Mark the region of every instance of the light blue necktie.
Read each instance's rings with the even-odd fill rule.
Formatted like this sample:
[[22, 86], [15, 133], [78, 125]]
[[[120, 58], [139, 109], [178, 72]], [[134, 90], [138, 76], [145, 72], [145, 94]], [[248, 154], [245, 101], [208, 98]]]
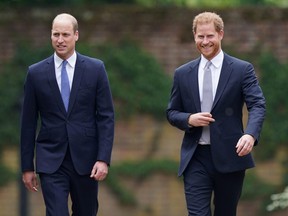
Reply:
[[[212, 76], [210, 67], [212, 63], [210, 62], [212, 61], [208, 61], [205, 66], [204, 69], [203, 87], [203, 91], [201, 107], [201, 111], [204, 112], [210, 112], [212, 107], [213, 101], [212, 79]], [[210, 144], [210, 133], [209, 126], [205, 126], [207, 127], [203, 127], [202, 135], [200, 140], [201, 142], [206, 144]]]
[[66, 111], [68, 110], [69, 101], [70, 93], [70, 88], [68, 76], [66, 68], [67, 62], [65, 59], [62, 63], [61, 74], [61, 94], [62, 98]]

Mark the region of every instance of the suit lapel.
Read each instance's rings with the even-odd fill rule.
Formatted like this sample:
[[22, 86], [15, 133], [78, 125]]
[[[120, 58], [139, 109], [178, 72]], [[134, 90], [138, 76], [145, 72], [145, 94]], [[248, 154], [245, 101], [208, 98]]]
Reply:
[[200, 113], [201, 109], [201, 104], [199, 92], [198, 74], [198, 70], [200, 61], [200, 58], [199, 58], [191, 64], [190, 69], [191, 67], [191, 70], [189, 74], [189, 79], [186, 80], [188, 80], [190, 84], [188, 84], [190, 87], [191, 88], [190, 91], [192, 94], [193, 101], [195, 105], [197, 111], [198, 110]]
[[77, 53], [77, 57], [75, 67], [74, 73], [73, 82], [70, 95], [68, 111], [68, 115], [69, 115], [75, 102], [75, 101], [77, 94], [81, 81], [84, 70], [85, 70], [84, 63], [85, 60], [84, 59], [79, 53]]
[[66, 114], [66, 111], [64, 105], [58, 85], [56, 78], [55, 69], [54, 58], [53, 54], [51, 57], [47, 59], [47, 62], [45, 70], [48, 77], [49, 83], [51, 87], [51, 92], [52, 90], [54, 97], [55, 95], [55, 100], [56, 100], [60, 110], [64, 113]]
[[221, 73], [219, 79], [219, 80], [215, 97], [212, 108], [212, 111], [221, 97], [229, 80], [229, 78], [232, 72], [232, 67], [229, 65], [233, 63], [230, 60], [229, 55], [228, 57], [225, 53], [224, 55], [224, 58], [222, 66]]

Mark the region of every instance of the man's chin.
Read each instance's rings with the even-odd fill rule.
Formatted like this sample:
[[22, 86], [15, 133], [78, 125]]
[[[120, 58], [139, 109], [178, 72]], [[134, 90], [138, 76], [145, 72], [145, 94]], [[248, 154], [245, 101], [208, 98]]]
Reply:
[[66, 49], [56, 49], [57, 53], [62, 53], [63, 55], [66, 51]]
[[206, 59], [210, 60], [211, 57], [211, 53], [206, 53], [208, 52], [204, 53], [206, 52], [202, 52], [202, 54]]
[[56, 54], [61, 58], [64, 58], [62, 57], [66, 56], [66, 52], [62, 50], [56, 50]]

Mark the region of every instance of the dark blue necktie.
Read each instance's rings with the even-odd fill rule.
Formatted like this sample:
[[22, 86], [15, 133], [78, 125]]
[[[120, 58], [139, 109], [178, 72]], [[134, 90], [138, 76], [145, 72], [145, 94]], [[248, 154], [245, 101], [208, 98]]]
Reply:
[[66, 68], [67, 62], [65, 59], [62, 63], [61, 74], [61, 94], [62, 98], [66, 111], [68, 110], [69, 101], [70, 93], [70, 88], [68, 76]]

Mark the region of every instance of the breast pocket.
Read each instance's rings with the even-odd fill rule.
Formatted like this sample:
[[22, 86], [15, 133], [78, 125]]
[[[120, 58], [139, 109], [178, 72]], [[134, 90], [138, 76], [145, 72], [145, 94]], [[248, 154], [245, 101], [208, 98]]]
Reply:
[[92, 88], [81, 88], [83, 89], [79, 89], [77, 96], [77, 102], [78, 104], [84, 106], [82, 105], [86, 106], [92, 104], [90, 103], [94, 103], [94, 95], [95, 95]]

